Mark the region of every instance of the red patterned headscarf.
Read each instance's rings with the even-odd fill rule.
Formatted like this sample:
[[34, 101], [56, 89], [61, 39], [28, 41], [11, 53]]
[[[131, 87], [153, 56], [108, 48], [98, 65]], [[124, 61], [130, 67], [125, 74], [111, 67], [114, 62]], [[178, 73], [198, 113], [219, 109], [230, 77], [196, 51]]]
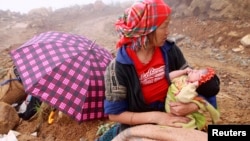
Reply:
[[146, 45], [147, 40], [148, 42], [147, 35], [150, 33], [156, 30], [167, 18], [170, 15], [171, 11], [170, 7], [162, 0], [142, 0], [135, 2], [130, 8], [126, 9], [124, 15], [118, 19], [118, 20], [115, 25], [117, 31], [120, 36], [120, 39], [115, 47], [119, 48], [126, 44], [128, 46], [135, 50], [135, 49], [139, 48], [143, 45]]

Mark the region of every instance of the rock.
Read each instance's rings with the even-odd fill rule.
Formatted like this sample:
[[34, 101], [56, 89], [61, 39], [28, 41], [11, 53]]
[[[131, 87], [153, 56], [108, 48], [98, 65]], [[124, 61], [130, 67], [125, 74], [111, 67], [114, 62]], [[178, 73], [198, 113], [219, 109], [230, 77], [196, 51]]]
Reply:
[[1, 112], [0, 117], [0, 134], [7, 134], [9, 131], [10, 130], [14, 129], [18, 124], [19, 122], [19, 118], [18, 114], [14, 108], [10, 105], [6, 103], [2, 102], [0, 102], [0, 114]]
[[234, 31], [230, 31], [227, 35], [231, 37], [239, 37], [240, 36], [238, 32]]
[[240, 52], [244, 50], [244, 46], [240, 45], [238, 46], [240, 47], [234, 48], [231, 50], [235, 52]]
[[249, 34], [245, 36], [240, 40], [240, 41], [243, 46], [250, 46], [250, 34]]
[[227, 1], [215, 0], [211, 0], [211, 3], [210, 7], [211, 9], [216, 11], [221, 10], [223, 10], [228, 4], [228, 2]]

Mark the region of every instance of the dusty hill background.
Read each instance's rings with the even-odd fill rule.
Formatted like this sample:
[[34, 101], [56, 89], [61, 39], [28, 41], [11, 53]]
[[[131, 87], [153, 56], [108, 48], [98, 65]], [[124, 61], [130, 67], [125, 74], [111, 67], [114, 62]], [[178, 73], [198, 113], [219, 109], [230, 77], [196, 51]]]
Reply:
[[[221, 113], [221, 119], [219, 124], [250, 124], [250, 109], [249, 105], [250, 101], [250, 74], [249, 70], [250, 58], [250, 47], [246, 44], [242, 44], [241, 39], [250, 33], [250, 1], [246, 0], [181, 0], [177, 1], [171, 0], [165, 0], [173, 7], [173, 14], [172, 21], [170, 25], [171, 37], [177, 41], [177, 43], [183, 51], [190, 64], [196, 67], [210, 66], [215, 68], [221, 79], [221, 90], [218, 96], [218, 106]], [[100, 45], [110, 50], [114, 49], [117, 37], [113, 25], [118, 16], [122, 14], [124, 8], [128, 7], [128, 3], [117, 4], [110, 6], [104, 5], [101, 1], [97, 1], [93, 4], [85, 5], [78, 5], [53, 11], [49, 9], [43, 8], [31, 10], [28, 14], [22, 14], [9, 11], [0, 11], [0, 58], [1, 62], [0, 71], [0, 79], [4, 76], [8, 67], [13, 64], [8, 53], [10, 50], [18, 47], [36, 34], [47, 31], [61, 31], [83, 35], [89, 37], [89, 39], [94, 40]], [[90, 141], [94, 140], [97, 129], [97, 127], [107, 121], [100, 120], [78, 123], [68, 118], [63, 118], [49, 126], [46, 121], [41, 123], [36, 119], [28, 121], [23, 121], [14, 129], [23, 134], [17, 138], [21, 141], [34, 140], [59, 141], [74, 140], [79, 141], [80, 139]], [[37, 138], [29, 135], [35, 131], [39, 134]]]

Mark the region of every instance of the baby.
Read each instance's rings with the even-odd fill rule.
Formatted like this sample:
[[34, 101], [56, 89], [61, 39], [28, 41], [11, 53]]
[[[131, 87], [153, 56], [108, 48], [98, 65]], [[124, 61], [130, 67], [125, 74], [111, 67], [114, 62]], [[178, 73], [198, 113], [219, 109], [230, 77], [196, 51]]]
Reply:
[[207, 122], [206, 115], [205, 117], [204, 112], [209, 112], [210, 115], [213, 123], [217, 122], [219, 119], [220, 115], [217, 109], [213, 107], [210, 103], [205, 100], [204, 98], [208, 98], [217, 95], [220, 89], [220, 81], [218, 77], [215, 73], [214, 69], [210, 68], [199, 69], [199, 70], [195, 69], [185, 68], [187, 69], [170, 72], [170, 78], [172, 83], [169, 88], [167, 94], [165, 108], [167, 112], [170, 112], [169, 102], [173, 102], [176, 101], [184, 103], [194, 102], [195, 103], [199, 106], [199, 111], [193, 113], [187, 116], [192, 119], [191, 120], [190, 122], [186, 124], [180, 123], [175, 123], [183, 126], [181, 127], [188, 128], [192, 128], [200, 130], [204, 130], [206, 128]]

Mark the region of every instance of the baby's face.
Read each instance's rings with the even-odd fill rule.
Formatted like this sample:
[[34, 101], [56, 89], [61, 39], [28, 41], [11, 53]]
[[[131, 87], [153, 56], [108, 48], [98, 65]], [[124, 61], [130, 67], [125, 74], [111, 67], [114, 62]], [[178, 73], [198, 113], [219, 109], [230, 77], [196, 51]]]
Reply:
[[202, 70], [198, 70], [194, 69], [188, 73], [188, 81], [191, 82], [199, 81], [202, 75]]

